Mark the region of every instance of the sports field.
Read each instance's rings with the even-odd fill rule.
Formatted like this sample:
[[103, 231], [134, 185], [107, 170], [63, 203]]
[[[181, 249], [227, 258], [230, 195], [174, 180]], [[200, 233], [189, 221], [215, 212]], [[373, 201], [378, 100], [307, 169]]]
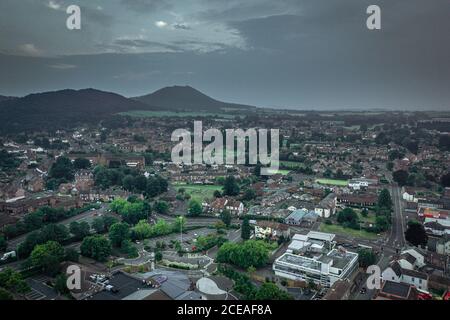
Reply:
[[320, 184], [328, 185], [341, 186], [347, 186], [348, 184], [348, 180], [344, 180], [330, 179], [317, 179], [316, 182]]
[[184, 189], [186, 194], [189, 194], [191, 197], [191, 199], [203, 202], [209, 199], [210, 200], [214, 198], [214, 191], [219, 190], [217, 191], [222, 191], [223, 186], [219, 185], [198, 185], [178, 184], [174, 184], [175, 188], [178, 192], [179, 189]]
[[355, 238], [368, 239], [372, 240], [378, 238], [377, 234], [365, 231], [366, 230], [357, 230], [349, 228], [344, 228], [343, 226], [334, 224], [332, 225], [328, 225], [324, 223], [323, 222], [320, 226], [320, 231], [322, 232], [336, 234], [345, 235], [350, 236]]

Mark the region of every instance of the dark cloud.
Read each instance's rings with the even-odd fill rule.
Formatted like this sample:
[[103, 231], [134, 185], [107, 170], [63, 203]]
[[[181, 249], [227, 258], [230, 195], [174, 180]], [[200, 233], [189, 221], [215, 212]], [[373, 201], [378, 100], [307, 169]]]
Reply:
[[[78, 88], [91, 87], [118, 92], [130, 96], [142, 95], [167, 85], [191, 85], [218, 99], [256, 105], [307, 108], [389, 108], [416, 109], [421, 108], [448, 109], [450, 100], [450, 18], [450, 2], [443, 0], [424, 1], [420, 0], [255, 0], [241, 1], [203, 0], [181, 1], [127, 1], [101, 2], [104, 10], [95, 10], [99, 1], [85, 3], [94, 13], [106, 15], [95, 25], [93, 15], [86, 18], [86, 29], [79, 33], [69, 33], [65, 30], [55, 29], [54, 24], [64, 23], [65, 15], [44, 5], [28, 0], [21, 2], [7, 0], [0, 2], [0, 29], [8, 36], [0, 42], [0, 51], [10, 55], [0, 55], [0, 87], [7, 96], [68, 87]], [[382, 31], [369, 31], [366, 27], [366, 7], [372, 3], [382, 7]], [[43, 22], [35, 29], [26, 14], [21, 10], [33, 5]], [[17, 57], [19, 48], [29, 52], [30, 57]], [[155, 21], [164, 21], [168, 27], [156, 28]], [[58, 57], [63, 48], [66, 54]]]
[[166, 0], [121, 0], [122, 5], [129, 9], [134, 11], [138, 13], [146, 13], [164, 9], [165, 10], [172, 8], [172, 4], [170, 3]]

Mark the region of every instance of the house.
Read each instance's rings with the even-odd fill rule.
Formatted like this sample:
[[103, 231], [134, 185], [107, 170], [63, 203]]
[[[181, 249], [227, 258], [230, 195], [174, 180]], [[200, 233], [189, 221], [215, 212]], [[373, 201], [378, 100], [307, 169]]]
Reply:
[[339, 203], [342, 203], [353, 206], [360, 206], [364, 207], [373, 206], [377, 203], [378, 199], [377, 195], [373, 194], [363, 194], [359, 195], [353, 194], [340, 194], [342, 195], [338, 195], [337, 199]]
[[116, 189], [110, 188], [106, 190], [94, 189], [92, 189], [87, 192], [80, 192], [79, 196], [81, 200], [86, 202], [101, 201], [108, 202], [118, 198], [128, 199], [127, 198], [133, 194], [129, 192], [121, 189]]
[[402, 252], [398, 261], [398, 262], [403, 269], [414, 270], [422, 267], [426, 265], [425, 264], [424, 255], [420, 253], [417, 249], [409, 249]]
[[436, 251], [438, 254], [445, 255], [450, 255], [450, 235], [448, 234], [446, 234], [446, 235], [439, 239], [436, 244]]
[[416, 203], [420, 200], [418, 199], [420, 198], [416, 197], [416, 193], [412, 188], [402, 187], [402, 196], [403, 200], [411, 202], [416, 202]]
[[362, 188], [366, 188], [369, 186], [369, 182], [365, 180], [361, 179], [352, 179], [348, 182], [348, 186], [354, 190], [359, 190]]
[[224, 210], [228, 210], [231, 214], [238, 215], [242, 215], [244, 212], [244, 204], [240, 201], [229, 198], [224, 197], [222, 198], [218, 198], [214, 200], [211, 204], [205, 204], [206, 210], [213, 213], [218, 214], [222, 213]]
[[429, 234], [437, 236], [441, 236], [450, 235], [450, 220], [446, 219], [441, 219], [425, 218], [423, 225], [425, 229], [425, 231]]
[[282, 235], [285, 239], [290, 237], [290, 228], [286, 225], [270, 221], [262, 220], [257, 222], [255, 226], [255, 237], [258, 239], [263, 239], [278, 240]]
[[325, 198], [321, 200], [314, 210], [317, 215], [324, 218], [329, 218], [330, 216], [335, 214], [336, 210], [337, 198], [336, 194], [332, 193], [329, 193]]
[[291, 242], [288, 247], [286, 252], [291, 253], [300, 253], [311, 252], [320, 253], [324, 251], [331, 250], [334, 248], [335, 244], [334, 240], [335, 236], [334, 234], [311, 231], [307, 235], [297, 234], [294, 235]]
[[414, 270], [411, 270], [402, 268], [400, 264], [396, 261], [394, 261], [383, 271], [382, 276], [383, 281], [387, 281], [387, 280], [399, 283], [400, 282], [417, 287], [419, 289], [424, 291], [428, 291], [428, 274]]
[[94, 176], [92, 172], [88, 170], [81, 170], [75, 173], [75, 186], [77, 190], [82, 192], [84, 191], [88, 191], [93, 187], [95, 183], [94, 180]]
[[418, 300], [419, 294], [415, 287], [404, 283], [391, 281], [384, 281], [380, 290], [376, 294], [374, 300]]
[[304, 209], [299, 209], [295, 210], [284, 219], [284, 220], [286, 224], [298, 226], [302, 224], [311, 225], [317, 221], [318, 217], [316, 213], [314, 211], [303, 208]]

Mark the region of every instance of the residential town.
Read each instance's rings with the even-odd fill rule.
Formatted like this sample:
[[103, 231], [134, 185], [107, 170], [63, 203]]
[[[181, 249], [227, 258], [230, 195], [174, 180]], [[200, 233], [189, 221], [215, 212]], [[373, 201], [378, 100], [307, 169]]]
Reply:
[[[37, 130], [1, 135], [0, 143], [0, 299], [41, 300], [449, 300], [450, 282], [450, 114], [442, 112], [303, 112], [266, 110], [223, 111], [213, 115], [166, 113], [148, 111], [119, 114], [109, 120], [65, 130]], [[261, 175], [261, 165], [173, 163], [171, 133], [178, 128], [192, 129], [194, 121], [201, 120], [204, 127], [222, 130], [230, 128], [280, 128], [279, 170], [273, 175]], [[70, 270], [80, 271], [73, 287], [66, 285], [74, 279]], [[372, 270], [375, 265], [380, 272], [377, 279]]]

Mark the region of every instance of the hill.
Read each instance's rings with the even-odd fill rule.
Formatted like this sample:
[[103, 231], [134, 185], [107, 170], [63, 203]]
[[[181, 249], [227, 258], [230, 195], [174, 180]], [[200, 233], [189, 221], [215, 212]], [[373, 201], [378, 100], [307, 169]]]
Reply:
[[256, 107], [244, 105], [223, 102], [216, 100], [189, 86], [174, 86], [163, 88], [151, 94], [134, 98], [136, 100], [150, 106], [164, 110], [204, 111], [220, 111], [220, 109], [228, 108], [233, 109], [251, 109]]
[[73, 127], [80, 124], [96, 123], [117, 113], [133, 110], [153, 110], [152, 108], [135, 100], [129, 99], [117, 94], [93, 89], [85, 89], [81, 90], [65, 90], [33, 94], [20, 98], [5, 100], [0, 103], [0, 119], [2, 119], [2, 125], [0, 130], [6, 133], [51, 129], [53, 130]]
[[5, 96], [0, 95], [0, 103], [7, 100], [16, 99], [15, 97], [11, 97]]

